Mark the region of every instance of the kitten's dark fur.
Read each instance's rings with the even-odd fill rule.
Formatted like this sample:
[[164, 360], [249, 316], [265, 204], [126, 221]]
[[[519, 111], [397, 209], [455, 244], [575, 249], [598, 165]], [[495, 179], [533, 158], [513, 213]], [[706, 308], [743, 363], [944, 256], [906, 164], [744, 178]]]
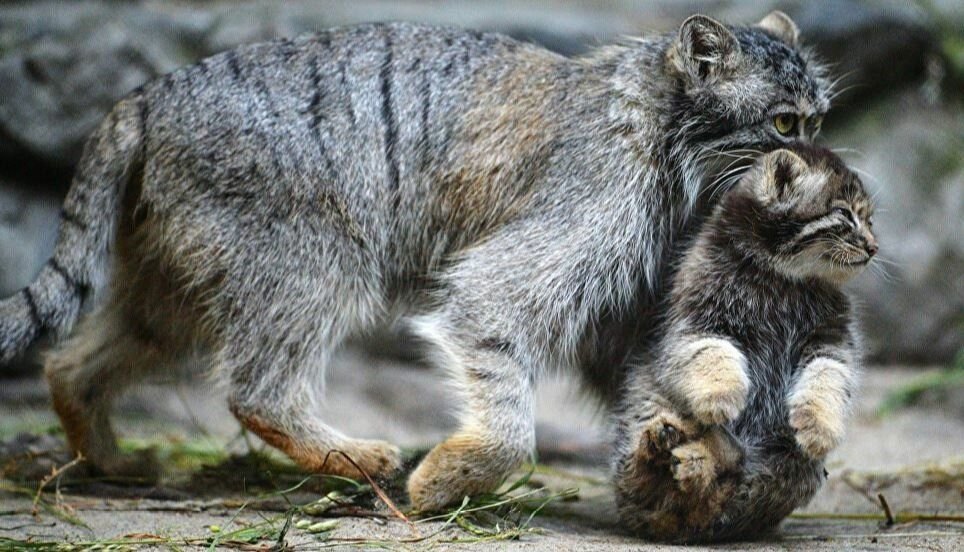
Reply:
[[[860, 354], [850, 304], [840, 285], [861, 270], [878, 250], [871, 229], [871, 203], [858, 177], [828, 150], [798, 145], [765, 155], [721, 201], [681, 260], [671, 291], [664, 332], [648, 369], [642, 369], [628, 391], [624, 423], [620, 426], [616, 470], [617, 494], [623, 517], [639, 532], [658, 539], [687, 540], [730, 538], [771, 528], [815, 493], [824, 479], [823, 459], [841, 438], [855, 383]], [[650, 393], [649, 401], [638, 402], [640, 396]]]

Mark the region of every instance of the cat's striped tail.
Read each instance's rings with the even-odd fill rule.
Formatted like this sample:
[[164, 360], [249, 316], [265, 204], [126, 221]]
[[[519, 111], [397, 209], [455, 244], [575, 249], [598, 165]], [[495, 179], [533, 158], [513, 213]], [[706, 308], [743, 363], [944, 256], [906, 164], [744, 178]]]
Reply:
[[0, 301], [0, 365], [12, 360], [41, 336], [48, 333], [60, 338], [68, 333], [77, 319], [84, 300], [98, 285], [108, 264], [109, 252], [121, 210], [123, 194], [129, 181], [142, 163], [144, 126], [144, 100], [138, 93], [120, 102], [88, 140], [63, 207], [59, 235], [53, 256], [44, 266], [31, 284], [13, 296]]

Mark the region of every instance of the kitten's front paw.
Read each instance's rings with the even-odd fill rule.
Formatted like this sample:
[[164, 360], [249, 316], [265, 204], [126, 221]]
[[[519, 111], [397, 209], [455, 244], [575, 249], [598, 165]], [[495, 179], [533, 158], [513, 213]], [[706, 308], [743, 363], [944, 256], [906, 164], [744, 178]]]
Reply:
[[841, 442], [844, 430], [842, 416], [838, 415], [833, 408], [818, 400], [802, 400], [791, 403], [790, 408], [789, 423], [796, 432], [795, 437], [800, 448], [810, 457], [816, 459], [822, 459]]
[[439, 511], [446, 506], [459, 503], [466, 497], [493, 491], [500, 485], [508, 472], [517, 467], [519, 455], [486, 442], [476, 435], [464, 433], [454, 435], [430, 451], [409, 478], [407, 487], [412, 504], [419, 512]]
[[744, 409], [750, 385], [749, 379], [746, 373], [744, 357], [736, 347], [722, 339], [709, 338], [696, 341], [686, 348], [690, 351], [695, 351], [683, 370], [681, 388], [684, 393], [695, 418], [706, 425], [724, 424], [737, 418]]

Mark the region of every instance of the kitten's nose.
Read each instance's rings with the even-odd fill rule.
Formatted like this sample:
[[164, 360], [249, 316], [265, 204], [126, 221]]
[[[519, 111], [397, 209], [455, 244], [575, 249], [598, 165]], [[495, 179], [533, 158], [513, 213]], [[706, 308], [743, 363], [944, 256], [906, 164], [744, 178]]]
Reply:
[[866, 243], [865, 248], [866, 252], [871, 256], [874, 256], [878, 251], [879, 247], [875, 241], [870, 241]]

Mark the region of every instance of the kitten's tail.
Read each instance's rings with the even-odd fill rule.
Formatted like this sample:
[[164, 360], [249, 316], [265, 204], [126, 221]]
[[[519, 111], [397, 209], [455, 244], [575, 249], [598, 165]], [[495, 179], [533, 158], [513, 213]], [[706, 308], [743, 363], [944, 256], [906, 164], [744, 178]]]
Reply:
[[142, 164], [144, 127], [144, 100], [138, 93], [120, 102], [88, 140], [63, 207], [59, 235], [53, 256], [43, 267], [34, 281], [15, 295], [0, 301], [0, 364], [6, 363], [21, 353], [41, 336], [49, 332], [60, 338], [70, 331], [89, 292], [95, 289], [103, 276], [122, 205], [122, 197], [129, 181]]

